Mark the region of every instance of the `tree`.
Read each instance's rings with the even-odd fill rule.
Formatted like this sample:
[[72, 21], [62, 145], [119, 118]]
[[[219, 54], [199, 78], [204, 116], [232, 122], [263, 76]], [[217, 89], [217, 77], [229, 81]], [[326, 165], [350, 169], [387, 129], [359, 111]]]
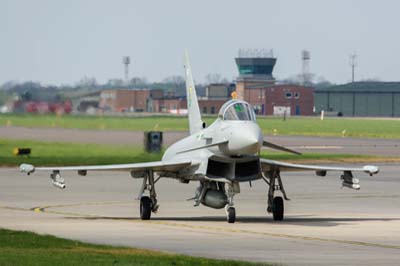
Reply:
[[206, 75], [205, 80], [207, 84], [217, 83], [221, 83], [223, 79], [222, 80], [222, 76], [218, 73], [210, 73]]
[[8, 90], [17, 85], [18, 83], [15, 81], [11, 81], [13, 80], [9, 81], [8, 81], [4, 83], [0, 86], [0, 89], [4, 90]]
[[124, 85], [124, 81], [122, 79], [118, 79], [114, 78], [116, 79], [109, 79], [105, 85], [108, 87], [123, 87]]
[[76, 87], [87, 88], [95, 88], [99, 85], [94, 77], [91, 77], [85, 76], [79, 80], [76, 85], [78, 86]]
[[129, 85], [136, 87], [139, 86], [144, 86], [148, 84], [147, 79], [144, 77], [134, 77], [130, 80]]
[[162, 82], [163, 83], [166, 85], [174, 90], [176, 95], [185, 95], [185, 81], [184, 77], [176, 75], [165, 78]]

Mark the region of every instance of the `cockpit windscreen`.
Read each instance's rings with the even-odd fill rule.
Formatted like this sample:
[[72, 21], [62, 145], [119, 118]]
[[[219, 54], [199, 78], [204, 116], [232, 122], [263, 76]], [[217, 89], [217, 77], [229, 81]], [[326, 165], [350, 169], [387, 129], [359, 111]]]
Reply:
[[254, 112], [249, 105], [241, 102], [237, 102], [229, 106], [228, 107], [225, 111], [223, 118], [225, 120], [232, 120], [251, 121], [255, 121], [255, 116]]

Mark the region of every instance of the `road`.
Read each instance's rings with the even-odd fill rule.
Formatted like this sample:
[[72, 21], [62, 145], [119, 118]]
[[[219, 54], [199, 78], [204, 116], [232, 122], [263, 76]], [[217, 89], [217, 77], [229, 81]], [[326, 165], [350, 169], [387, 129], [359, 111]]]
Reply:
[[[394, 139], [374, 139], [352, 138], [324, 137], [288, 136], [265, 136], [266, 140], [295, 149], [301, 152], [326, 153], [357, 154], [377, 155], [386, 156], [399, 156], [400, 152], [400, 140]], [[143, 145], [143, 132], [135, 131], [94, 130], [63, 129], [61, 128], [36, 128], [14, 127], [0, 127], [0, 138], [9, 139], [25, 139], [42, 141], [63, 142], [94, 143], [120, 145]], [[164, 144], [167, 146], [188, 135], [188, 132], [164, 132]]]
[[276, 223], [266, 212], [266, 185], [261, 181], [254, 182], [251, 189], [247, 183], [241, 185], [241, 193], [235, 197], [237, 220], [235, 224], [226, 224], [224, 211], [192, 206], [192, 202], [184, 200], [193, 196], [196, 183], [182, 184], [174, 180], [161, 179], [157, 185], [160, 205], [160, 211], [149, 221], [141, 221], [138, 217], [139, 202], [135, 200], [140, 186], [140, 180], [131, 179], [127, 173], [96, 172], [84, 177], [71, 173], [64, 174], [68, 188], [63, 191], [51, 186], [47, 173], [36, 173], [30, 176], [20, 174], [16, 169], [0, 168], [0, 227], [21, 230], [30, 230], [89, 242], [147, 248], [191, 255], [244, 260], [276, 262], [291, 265], [399, 265], [400, 257], [400, 189], [399, 164], [381, 164], [381, 173], [373, 178], [360, 173], [361, 191], [342, 189], [338, 174], [329, 173], [326, 177], [315, 176], [310, 173], [286, 173], [282, 175], [291, 201], [286, 202], [286, 220]]

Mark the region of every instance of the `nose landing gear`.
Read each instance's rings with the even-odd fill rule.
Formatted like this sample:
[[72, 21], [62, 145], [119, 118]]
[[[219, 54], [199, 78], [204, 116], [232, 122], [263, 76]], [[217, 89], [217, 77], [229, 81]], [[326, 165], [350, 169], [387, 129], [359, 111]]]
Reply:
[[236, 219], [236, 212], [234, 207], [230, 206], [226, 208], [227, 220], [228, 223], [234, 223]]
[[228, 203], [225, 207], [225, 209], [227, 217], [227, 222], [230, 223], [234, 223], [236, 219], [236, 212], [234, 207], [233, 198], [235, 194], [240, 193], [240, 188], [239, 183], [235, 182], [230, 182], [229, 185], [227, 193], [228, 195]]

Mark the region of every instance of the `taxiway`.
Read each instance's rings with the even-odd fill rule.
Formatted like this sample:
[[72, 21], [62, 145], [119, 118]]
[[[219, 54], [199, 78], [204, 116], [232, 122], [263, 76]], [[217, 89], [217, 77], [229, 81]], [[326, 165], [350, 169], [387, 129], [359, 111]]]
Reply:
[[150, 221], [140, 221], [139, 216], [139, 203], [136, 199], [141, 182], [130, 177], [128, 173], [118, 172], [91, 172], [85, 178], [72, 173], [64, 173], [68, 189], [63, 191], [51, 186], [48, 174], [36, 173], [30, 176], [20, 174], [17, 169], [7, 168], [0, 169], [0, 227], [19, 230], [27, 230], [90, 242], [139, 247], [200, 256], [256, 261], [276, 262], [291, 265], [398, 265], [400, 260], [400, 189], [399, 164], [381, 164], [381, 173], [376, 176], [359, 175], [362, 190], [355, 191], [340, 187], [341, 183], [338, 174], [329, 174], [325, 177], [319, 177], [309, 173], [284, 173], [282, 177], [291, 201], [286, 202], [286, 219], [282, 222], [274, 222], [266, 210], [266, 185], [262, 181], [254, 182], [252, 188], [246, 183], [241, 184], [241, 193], [235, 197], [237, 220], [236, 224], [227, 224], [224, 210], [215, 210], [201, 206], [192, 208], [192, 202], [184, 200], [192, 197], [196, 183], [182, 184], [174, 180], [161, 179], [157, 185], [160, 210]]

